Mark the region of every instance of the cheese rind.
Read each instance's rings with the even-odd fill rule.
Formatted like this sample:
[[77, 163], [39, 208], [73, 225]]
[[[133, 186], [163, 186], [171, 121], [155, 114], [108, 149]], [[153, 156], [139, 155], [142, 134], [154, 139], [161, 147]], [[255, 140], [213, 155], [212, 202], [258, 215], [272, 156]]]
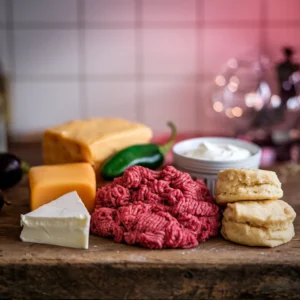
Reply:
[[29, 182], [31, 195], [30, 196], [30, 207], [32, 211], [43, 205], [50, 202], [67, 193], [75, 190], [79, 195], [87, 209], [91, 214], [93, 211], [95, 202], [96, 188], [96, 177], [93, 169], [89, 163], [75, 163], [69, 164], [52, 165], [32, 167], [29, 172]]
[[68, 247], [88, 249], [89, 241], [89, 237], [90, 215], [85, 206], [75, 190], [64, 195], [56, 200], [44, 205], [33, 211], [25, 215], [21, 215], [21, 225], [23, 229], [20, 236], [21, 240], [25, 242], [29, 242], [45, 244], [49, 244]]
[[152, 132], [150, 128], [142, 124], [128, 121], [123, 119], [115, 118], [92, 118], [84, 120], [75, 120], [49, 129], [44, 133], [43, 142], [43, 155], [45, 164], [56, 164], [78, 162], [89, 162], [93, 167], [97, 174], [104, 161], [117, 152], [129, 146], [136, 144], [148, 143], [152, 137]]

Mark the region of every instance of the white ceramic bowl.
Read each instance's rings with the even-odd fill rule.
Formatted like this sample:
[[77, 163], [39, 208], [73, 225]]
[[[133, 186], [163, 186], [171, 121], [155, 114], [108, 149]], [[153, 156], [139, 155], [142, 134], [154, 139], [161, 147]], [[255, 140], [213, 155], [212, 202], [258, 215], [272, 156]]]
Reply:
[[[259, 168], [262, 151], [260, 147], [252, 143], [234, 138], [212, 137], [203, 137], [201, 138], [195, 138], [182, 141], [175, 144], [173, 150], [174, 166], [179, 170], [189, 173], [192, 176], [204, 180], [211, 192], [214, 194], [214, 187], [219, 171], [230, 168]], [[221, 144], [229, 144], [249, 150], [252, 155], [249, 157], [244, 159], [225, 161], [217, 160], [213, 161], [197, 159], [185, 156], [185, 152], [197, 149], [201, 143], [206, 142]]]

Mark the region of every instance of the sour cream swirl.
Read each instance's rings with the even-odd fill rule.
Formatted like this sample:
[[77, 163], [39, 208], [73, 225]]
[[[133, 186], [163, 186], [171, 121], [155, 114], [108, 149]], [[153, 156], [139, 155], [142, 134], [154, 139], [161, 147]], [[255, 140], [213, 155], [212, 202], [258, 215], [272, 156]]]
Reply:
[[239, 160], [244, 159], [251, 156], [251, 154], [249, 150], [229, 144], [219, 144], [213, 143], [205, 142], [200, 144], [198, 148], [186, 152], [185, 155], [192, 158], [204, 160], [215, 161], [228, 161]]

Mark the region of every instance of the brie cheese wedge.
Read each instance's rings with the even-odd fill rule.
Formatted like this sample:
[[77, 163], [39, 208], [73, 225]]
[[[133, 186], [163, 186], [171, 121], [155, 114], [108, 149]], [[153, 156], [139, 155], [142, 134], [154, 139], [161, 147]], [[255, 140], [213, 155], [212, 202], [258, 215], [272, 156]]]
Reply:
[[53, 201], [44, 205], [29, 213], [21, 216], [21, 225], [23, 229], [20, 237], [23, 242], [28, 242], [46, 244], [76, 248], [81, 248], [88, 249], [89, 239], [90, 215], [85, 206], [75, 190], [64, 195]]

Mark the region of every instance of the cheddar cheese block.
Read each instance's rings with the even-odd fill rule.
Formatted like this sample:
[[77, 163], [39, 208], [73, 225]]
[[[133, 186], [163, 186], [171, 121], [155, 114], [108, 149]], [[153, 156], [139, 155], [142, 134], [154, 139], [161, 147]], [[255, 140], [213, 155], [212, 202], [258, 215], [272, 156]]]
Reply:
[[92, 167], [89, 163], [73, 163], [71, 164], [48, 165], [32, 167], [29, 172], [30, 198], [30, 206], [31, 210], [34, 210], [41, 206], [50, 202], [69, 192], [76, 191], [83, 202], [88, 211], [92, 213], [94, 208], [96, 189], [96, 180], [95, 173]]
[[62, 125], [51, 128], [44, 133], [43, 142], [43, 155], [45, 164], [57, 164], [77, 162], [87, 162], [92, 165], [97, 174], [104, 161], [117, 152], [131, 145], [147, 143], [152, 139], [152, 132], [150, 128], [142, 124], [128, 121], [123, 119], [115, 118], [90, 118], [90, 119], [70, 121]]

